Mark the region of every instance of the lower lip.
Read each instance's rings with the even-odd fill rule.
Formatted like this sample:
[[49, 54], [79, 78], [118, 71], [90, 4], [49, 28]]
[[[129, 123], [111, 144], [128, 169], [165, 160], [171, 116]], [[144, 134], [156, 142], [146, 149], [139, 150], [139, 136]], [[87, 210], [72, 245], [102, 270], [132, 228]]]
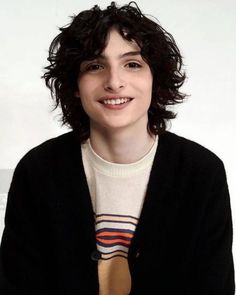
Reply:
[[131, 101], [131, 100], [127, 102], [126, 103], [114, 105], [110, 104], [102, 104], [102, 106], [108, 109], [113, 110], [120, 110], [126, 107]]

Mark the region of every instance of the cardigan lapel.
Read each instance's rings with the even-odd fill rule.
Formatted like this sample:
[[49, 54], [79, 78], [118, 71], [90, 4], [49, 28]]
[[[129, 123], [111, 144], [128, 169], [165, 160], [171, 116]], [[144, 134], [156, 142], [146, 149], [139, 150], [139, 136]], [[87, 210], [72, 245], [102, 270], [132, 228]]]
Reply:
[[177, 146], [172, 144], [172, 138], [177, 135], [167, 132], [159, 136], [159, 141], [151, 172], [143, 207], [133, 240], [131, 244], [130, 251], [129, 253], [131, 257], [136, 255], [137, 252], [142, 251], [143, 248], [155, 248], [155, 255], [159, 256], [160, 263], [164, 259], [163, 254], [165, 250], [168, 240], [174, 227], [178, 212], [179, 205], [180, 203], [178, 198], [182, 196], [177, 192], [179, 191], [178, 184], [178, 174], [182, 174], [179, 168], [180, 145]]
[[83, 167], [82, 160], [80, 143], [76, 132], [70, 132], [67, 136], [67, 142], [61, 146], [62, 150], [58, 150], [56, 157], [59, 160], [55, 160], [56, 164], [54, 168], [54, 176], [57, 194], [56, 199], [56, 207], [55, 220], [60, 226], [58, 227], [61, 232], [58, 236], [61, 240], [62, 246], [65, 239], [67, 242], [67, 246], [73, 245], [75, 252], [79, 247], [82, 252], [85, 246], [90, 252], [96, 249], [96, 241], [95, 232], [94, 217], [91, 200], [85, 174]]
[[97, 294], [98, 290], [98, 286], [97, 263], [90, 258], [96, 249], [96, 242], [94, 216], [85, 174], [82, 163], [80, 143], [75, 132], [71, 132], [57, 139], [56, 145], [52, 147], [53, 151], [53, 171], [49, 180], [51, 188], [49, 208], [50, 212], [49, 217], [50, 240], [53, 248], [51, 252], [54, 259], [56, 273], [53, 274], [56, 278], [58, 289], [62, 290], [63, 294], [71, 294], [76, 290], [83, 293], [86, 289], [87, 294]]

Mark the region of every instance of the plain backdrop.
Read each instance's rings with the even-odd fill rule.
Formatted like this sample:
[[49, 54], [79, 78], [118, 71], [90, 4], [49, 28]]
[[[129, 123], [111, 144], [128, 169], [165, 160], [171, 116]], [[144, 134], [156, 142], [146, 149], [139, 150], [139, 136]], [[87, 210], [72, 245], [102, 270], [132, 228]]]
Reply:
[[[234, 229], [236, 222], [236, 166], [235, 157], [236, 145], [235, 90], [236, 80], [235, 76], [236, 62], [236, 0], [230, 0], [151, 0], [147, 1], [141, 0], [137, 2], [142, 11], [146, 14], [157, 17], [162, 26], [173, 35], [184, 58], [184, 66], [188, 78], [181, 90], [190, 95], [189, 100], [175, 108], [178, 113], [177, 119], [173, 120], [170, 131], [196, 141], [216, 153], [224, 162], [227, 174], [231, 198]], [[102, 9], [111, 3], [109, 1], [51, 0], [12, 0], [6, 1], [0, 0], [0, 126], [0, 169], [13, 169], [19, 160], [28, 150], [49, 138], [67, 132], [67, 128], [62, 128], [58, 121], [58, 112], [52, 112], [52, 101], [41, 77], [43, 73], [43, 67], [47, 65], [46, 59], [50, 42], [59, 33], [58, 28], [67, 24], [71, 21], [70, 17], [82, 10], [90, 8], [97, 3]], [[120, 4], [126, 4], [126, 1], [116, 1]]]

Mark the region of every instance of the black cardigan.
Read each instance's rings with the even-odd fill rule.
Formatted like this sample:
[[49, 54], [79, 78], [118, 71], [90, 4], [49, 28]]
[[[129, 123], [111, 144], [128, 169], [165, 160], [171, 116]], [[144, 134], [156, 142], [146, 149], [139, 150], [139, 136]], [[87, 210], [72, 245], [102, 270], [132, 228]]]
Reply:
[[[232, 221], [230, 203], [224, 166], [221, 160], [211, 152], [198, 144], [169, 132], [165, 132], [160, 138], [151, 173], [143, 209], [131, 246], [128, 259], [132, 280], [132, 289], [130, 294], [137, 295], [155, 294], [160, 295], [234, 295], [234, 270], [232, 254]], [[63, 295], [93, 295], [98, 294], [97, 259], [94, 219], [91, 201], [82, 162], [79, 140], [75, 132], [70, 132], [46, 142], [33, 149], [24, 156], [16, 167], [8, 197], [5, 219], [5, 227], [1, 243], [0, 262], [0, 294]]]

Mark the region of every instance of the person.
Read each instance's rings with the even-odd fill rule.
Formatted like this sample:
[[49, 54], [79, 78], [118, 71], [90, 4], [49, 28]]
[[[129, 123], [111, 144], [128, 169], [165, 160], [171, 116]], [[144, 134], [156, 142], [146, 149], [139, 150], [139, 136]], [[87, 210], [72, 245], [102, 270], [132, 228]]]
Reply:
[[15, 170], [8, 197], [0, 257], [0, 289], [2, 295], [8, 294], [131, 295], [147, 294], [234, 295], [234, 269], [232, 251], [232, 220], [229, 194], [224, 164], [214, 153], [197, 143], [168, 131], [168, 122], [177, 115], [167, 107], [183, 101], [187, 96], [179, 91], [185, 79], [182, 58], [174, 38], [159, 23], [144, 15], [134, 1], [120, 7], [113, 2], [105, 9], [101, 10], [97, 5], [74, 16], [70, 24], [60, 29], [59, 35], [52, 41], [49, 51], [49, 63], [43, 76], [57, 107], [62, 108], [62, 122], [71, 127], [71, 131], [43, 143], [29, 151], [19, 162]]

